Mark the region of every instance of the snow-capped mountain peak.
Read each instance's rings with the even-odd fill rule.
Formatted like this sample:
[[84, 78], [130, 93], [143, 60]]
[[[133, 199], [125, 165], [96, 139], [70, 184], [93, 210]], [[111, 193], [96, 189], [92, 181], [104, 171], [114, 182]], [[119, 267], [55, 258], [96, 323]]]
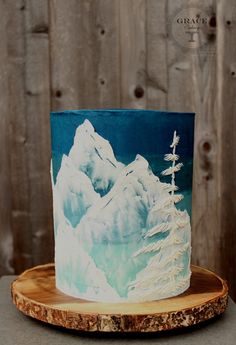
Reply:
[[73, 161], [78, 170], [80, 170], [86, 174], [91, 180], [95, 190], [103, 195], [110, 190], [124, 166], [124, 165], [116, 160], [110, 143], [97, 133], [89, 120], [85, 120], [83, 124], [78, 127], [75, 134], [74, 143], [69, 153], [69, 156]]
[[[90, 121], [86, 119], [85, 120], [83, 124], [83, 126], [88, 133], [94, 133], [95, 131], [95, 130]], [[82, 126], [78, 127], [81, 128], [82, 128]]]

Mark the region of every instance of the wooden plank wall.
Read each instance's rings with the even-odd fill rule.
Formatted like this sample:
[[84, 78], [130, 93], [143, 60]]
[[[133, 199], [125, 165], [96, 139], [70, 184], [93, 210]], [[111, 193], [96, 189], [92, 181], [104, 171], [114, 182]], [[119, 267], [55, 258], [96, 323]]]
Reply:
[[[234, 153], [236, 146], [236, 51], [235, 47], [236, 31], [236, 6], [233, 0], [106, 0], [0, 0], [1, 21], [0, 26], [0, 186], [0, 275], [18, 273], [28, 267], [53, 260], [52, 206], [49, 174], [50, 146], [49, 110], [101, 107], [123, 107], [193, 111], [197, 113], [196, 121], [192, 245], [193, 262], [215, 270], [229, 281], [232, 295], [236, 300], [236, 233], [233, 226], [236, 215], [235, 195], [236, 191], [236, 157]], [[204, 46], [193, 51], [181, 48], [172, 37], [169, 23], [177, 11], [183, 8], [203, 8], [210, 19], [207, 29], [203, 32]]]

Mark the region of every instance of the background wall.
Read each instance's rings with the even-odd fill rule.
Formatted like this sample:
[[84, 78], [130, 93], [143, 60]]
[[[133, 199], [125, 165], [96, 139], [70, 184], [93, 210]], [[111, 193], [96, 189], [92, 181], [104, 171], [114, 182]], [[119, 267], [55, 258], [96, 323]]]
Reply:
[[[11, 274], [20, 272], [28, 267], [53, 260], [52, 206], [49, 171], [50, 156], [49, 110], [101, 107], [120, 107], [170, 109], [178, 111], [195, 111], [197, 115], [196, 122], [192, 244], [193, 262], [217, 271], [230, 282], [232, 296], [236, 299], [236, 235], [235, 231], [236, 207], [236, 50], [236, 6], [233, 0], [188, 0], [4, 0], [0, 0], [0, 202], [0, 274]], [[190, 8], [203, 7], [209, 18], [208, 25], [203, 33], [204, 45], [198, 49], [182, 49], [170, 33], [171, 20], [177, 11], [186, 6]]]

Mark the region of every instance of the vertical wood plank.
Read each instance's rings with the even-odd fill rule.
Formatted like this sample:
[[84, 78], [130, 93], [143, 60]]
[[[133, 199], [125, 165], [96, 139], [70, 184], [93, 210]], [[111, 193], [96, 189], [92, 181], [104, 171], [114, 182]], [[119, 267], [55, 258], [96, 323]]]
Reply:
[[30, 206], [29, 189], [30, 188], [27, 151], [28, 147], [27, 120], [25, 98], [25, 23], [24, 19], [25, 3], [23, 0], [19, 1], [10, 0], [5, 3], [7, 10], [7, 32], [8, 50], [9, 72], [9, 112], [11, 131], [11, 135], [10, 139], [11, 145], [11, 150], [9, 153], [11, 157], [11, 167], [12, 201], [12, 225], [14, 241], [14, 266], [17, 273], [32, 265], [32, 242], [29, 210]]
[[26, 117], [27, 125], [28, 155], [27, 154], [28, 163], [29, 193], [30, 203], [29, 207], [32, 242], [32, 251], [33, 255], [32, 260], [33, 265], [40, 264], [52, 261], [54, 252], [53, 243], [52, 210], [51, 190], [50, 181], [50, 126], [49, 122], [50, 102], [50, 82], [49, 78], [50, 74], [49, 65], [49, 43], [48, 0], [27, 0], [25, 3], [25, 43], [26, 51], [25, 82], [26, 92], [25, 96], [26, 102]]
[[167, 93], [168, 89], [167, 56], [167, 0], [158, 1], [154, 0], [148, 0], [146, 3], [146, 22], [147, 20], [146, 29], [146, 86], [147, 90], [146, 101], [146, 107], [149, 109], [166, 109], [167, 105]]
[[51, 57], [52, 87], [53, 91], [52, 106], [53, 110], [66, 109], [104, 107], [119, 107], [120, 101], [119, 76], [119, 37], [118, 32], [119, 18], [119, 14], [117, 9], [118, 1], [95, 0], [78, 1], [74, 0], [68, 1], [58, 0], [56, 1], [50, 1], [51, 43]]
[[146, 1], [142, 0], [119, 0], [120, 8], [120, 53], [121, 75], [120, 79], [121, 95], [121, 106], [131, 108], [146, 108]]
[[167, 106], [169, 110], [178, 111], [194, 111], [193, 102], [193, 89], [191, 79], [192, 72], [191, 57], [191, 53], [189, 49], [183, 49], [179, 43], [173, 37], [172, 30], [175, 30], [175, 26], [172, 27], [173, 23], [174, 18], [176, 13], [184, 8], [188, 8], [189, 0], [168, 0], [167, 11], [167, 19], [166, 23], [168, 31], [167, 57], [168, 79], [168, 85]]
[[191, 0], [191, 6], [201, 6], [209, 19], [209, 23], [204, 33], [205, 44], [201, 47], [192, 55], [193, 71], [194, 98], [193, 103], [196, 112], [195, 143], [194, 181], [193, 198], [193, 219], [192, 242], [193, 262], [214, 270], [220, 273], [221, 260], [219, 255], [221, 231], [220, 222], [220, 204], [219, 195], [220, 191], [219, 150], [220, 141], [219, 134], [219, 128], [217, 104], [218, 91], [217, 84], [216, 28], [214, 24], [217, 9], [216, 6], [216, 1], [213, 0], [198, 2]]
[[227, 280], [229, 281], [231, 295], [236, 301], [236, 261], [235, 257], [236, 247], [235, 222], [236, 216], [236, 205], [235, 201], [236, 189], [236, 181], [234, 177], [236, 173], [236, 158], [235, 154], [236, 142], [236, 100], [235, 96], [236, 86], [236, 48], [235, 44], [236, 30], [236, 5], [234, 1], [226, 1], [220, 0], [217, 19], [218, 23], [218, 60], [219, 86], [220, 90], [219, 101], [220, 101], [218, 123], [220, 125], [221, 151], [220, 161], [221, 165], [219, 173], [221, 178], [221, 224], [222, 232], [219, 240], [220, 244], [221, 270]]
[[9, 119], [8, 98], [8, 70], [7, 47], [6, 25], [7, 11], [4, 1], [0, 1], [0, 13], [2, 14], [2, 18], [0, 22], [0, 76], [0, 114], [1, 112], [0, 121], [0, 158], [1, 162], [0, 167], [0, 184], [1, 188], [0, 199], [0, 227], [1, 225], [0, 234], [0, 276], [4, 274], [14, 274], [13, 261], [13, 238], [11, 226], [11, 192], [10, 169], [10, 156], [9, 127], [10, 123]]

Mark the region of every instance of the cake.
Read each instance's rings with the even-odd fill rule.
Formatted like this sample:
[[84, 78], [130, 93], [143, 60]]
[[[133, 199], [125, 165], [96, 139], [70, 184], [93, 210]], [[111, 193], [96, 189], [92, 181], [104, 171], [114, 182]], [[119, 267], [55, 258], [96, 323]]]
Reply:
[[151, 110], [101, 109], [97, 110], [76, 110], [51, 113], [52, 160], [51, 171], [52, 180], [55, 247], [56, 287], [67, 295], [87, 300], [113, 303], [120, 302], [136, 302], [157, 300], [179, 295], [189, 288], [191, 275], [190, 266], [191, 244], [191, 205], [194, 114]]

